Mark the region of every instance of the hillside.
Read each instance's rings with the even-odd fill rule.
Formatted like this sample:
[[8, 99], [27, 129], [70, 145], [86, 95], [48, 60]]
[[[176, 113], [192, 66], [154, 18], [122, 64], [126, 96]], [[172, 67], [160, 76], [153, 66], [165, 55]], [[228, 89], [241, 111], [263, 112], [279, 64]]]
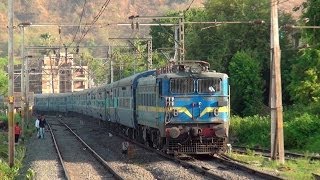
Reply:
[[[104, 3], [108, 1], [102, 0], [87, 0], [85, 4], [83, 0], [57, 0], [53, 1], [39, 0], [16, 0], [14, 3], [14, 16], [15, 26], [21, 22], [31, 22], [34, 24], [44, 23], [73, 24], [78, 25], [81, 18], [81, 23], [91, 23], [101, 9]], [[185, 10], [193, 0], [119, 0], [117, 1], [111, 0], [104, 11], [98, 19], [97, 24], [105, 24], [115, 22], [129, 22], [128, 17], [132, 15], [148, 16], [157, 15], [163, 15], [169, 11]], [[93, 42], [96, 44], [106, 44], [105, 41], [108, 37], [116, 37], [133, 36], [137, 34], [143, 35], [147, 34], [148, 28], [141, 28], [139, 32], [132, 32], [130, 27], [101, 27], [97, 28], [91, 29], [83, 41], [89, 42]], [[38, 27], [33, 27], [32, 30], [26, 31], [27, 44], [40, 44], [39, 35], [45, 33], [49, 33], [53, 36], [52, 44], [67, 44], [71, 42], [76, 31], [77, 31], [77, 27], [69, 28], [63, 27], [61, 36], [58, 33], [58, 28]], [[7, 20], [7, 1], [0, 1], [0, 24], [1, 22], [0, 47], [2, 50], [0, 54], [4, 55], [6, 54], [7, 38], [6, 28]], [[299, 5], [306, 0], [282, 0], [280, 4], [280, 9], [291, 13], [293, 8]], [[191, 7], [201, 7], [206, 0], [194, 0]], [[300, 11], [293, 14], [296, 18], [302, 13]], [[15, 40], [19, 43], [19, 38]], [[18, 30], [14, 33], [20, 33]], [[79, 34], [76, 40], [76, 42], [79, 38]], [[62, 42], [58, 40], [62, 38]]]
[[[85, 4], [83, 0], [57, 0], [53, 1], [39, 0], [16, 0], [14, 3], [14, 24], [16, 25], [22, 22], [31, 22], [34, 24], [53, 23], [62, 24], [79, 24], [80, 20], [82, 24], [86, 23], [90, 24], [102, 8], [104, 3], [109, 2], [104, 0], [87, 0]], [[146, 15], [150, 16], [155, 15], [162, 15], [171, 10], [182, 10], [187, 8], [191, 1], [187, 0], [123, 0], [117, 1], [111, 0], [95, 24], [105, 24], [115, 22], [129, 22], [128, 17], [132, 15]], [[132, 33], [130, 27], [102, 27], [91, 29], [83, 41], [91, 41], [97, 44], [106, 44], [102, 41], [108, 37], [118, 37], [120, 33], [123, 36], [130, 36]], [[26, 30], [26, 39], [34, 44], [38, 44], [40, 34], [46, 33], [50, 33], [55, 41], [51, 44], [57, 44], [60, 37], [58, 33], [58, 28], [38, 27], [32, 27], [32, 30]], [[0, 1], [0, 21], [1, 25], [0, 44], [1, 49], [6, 49], [7, 43], [6, 44], [7, 36], [6, 30], [7, 18], [7, 1]], [[67, 44], [71, 42], [77, 28], [64, 27], [61, 34], [63, 42], [58, 42], [61, 44]], [[204, 6], [202, 4], [203, 0], [195, 0], [192, 5], [192, 7]], [[146, 29], [141, 28], [140, 34], [146, 34]], [[4, 55], [5, 51], [0, 52], [0, 53]], [[18, 30], [14, 33], [20, 33]], [[76, 40], [76, 42], [79, 38], [79, 34]], [[29, 40], [31, 36], [33, 38]]]

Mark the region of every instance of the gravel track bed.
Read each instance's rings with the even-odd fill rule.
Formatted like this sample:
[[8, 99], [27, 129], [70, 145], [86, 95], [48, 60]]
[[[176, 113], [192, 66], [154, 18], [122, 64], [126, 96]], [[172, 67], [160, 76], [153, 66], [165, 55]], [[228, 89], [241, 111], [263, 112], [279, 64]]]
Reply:
[[28, 169], [32, 169], [35, 173], [35, 179], [40, 180], [65, 179], [62, 171], [62, 167], [58, 160], [58, 156], [54, 147], [53, 142], [51, 136], [49, 132], [45, 132], [45, 139], [38, 139], [35, 133], [26, 143], [26, 149], [27, 147], [25, 158], [23, 162], [24, 166], [21, 168], [19, 177], [16, 178], [19, 180], [25, 180], [25, 176], [27, 173]]
[[126, 179], [141, 179], [145, 180], [154, 179], [182, 179], [187, 180], [200, 179], [209, 179], [192, 170], [183, 167], [154, 153], [148, 151], [135, 145], [132, 145], [133, 149], [133, 153], [130, 155], [123, 155], [121, 152], [121, 144], [124, 140], [121, 138], [108, 133], [103, 121], [102, 123], [95, 119], [86, 117], [81, 118], [75, 117], [64, 117], [62, 121], [67, 124], [89, 145], [109, 163], [111, 164], [113, 169], [121, 174]]
[[114, 179], [112, 174], [105, 169], [105, 167], [100, 164], [82, 144], [78, 141], [74, 135], [70, 133], [67, 129], [52, 117], [48, 117], [47, 120], [50, 124], [53, 131], [63, 159], [64, 160], [64, 164], [70, 178], [71, 179], [88, 179], [92, 180], [109, 179]]

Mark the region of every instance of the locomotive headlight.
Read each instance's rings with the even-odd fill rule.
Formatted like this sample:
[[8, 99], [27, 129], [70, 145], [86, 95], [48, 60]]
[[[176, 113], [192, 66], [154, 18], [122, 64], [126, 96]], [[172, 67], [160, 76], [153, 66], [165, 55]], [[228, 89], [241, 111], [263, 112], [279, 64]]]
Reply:
[[173, 110], [173, 115], [176, 116], [178, 116], [178, 110], [176, 109]]
[[219, 114], [219, 109], [217, 108], [213, 108], [213, 112], [214, 116], [218, 116]]

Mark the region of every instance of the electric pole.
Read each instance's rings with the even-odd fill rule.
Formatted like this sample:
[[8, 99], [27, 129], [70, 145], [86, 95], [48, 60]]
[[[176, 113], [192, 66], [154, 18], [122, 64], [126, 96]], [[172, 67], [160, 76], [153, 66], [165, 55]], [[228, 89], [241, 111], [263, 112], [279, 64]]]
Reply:
[[22, 38], [21, 53], [21, 88], [21, 101], [20, 105], [21, 109], [21, 128], [22, 126], [21, 137], [25, 136], [24, 135], [24, 132], [26, 112], [26, 101], [27, 95], [26, 97], [26, 92], [25, 79], [26, 81], [25, 75], [26, 75], [25, 71], [25, 67], [24, 42], [24, 26], [20, 24], [19, 25], [20, 29]]
[[278, 0], [271, 0], [271, 51], [272, 55], [271, 64], [271, 88], [270, 96], [271, 116], [271, 155], [272, 159], [278, 159], [281, 164], [284, 164], [285, 161], [284, 156], [284, 150], [283, 127], [282, 100], [281, 77], [281, 72], [280, 63], [281, 55], [279, 42], [278, 17]]
[[110, 45], [108, 48], [108, 55], [110, 63], [110, 83], [113, 83], [113, 78], [114, 80], [113, 74], [114, 76], [113, 71], [113, 60], [112, 49]]
[[152, 60], [152, 37], [151, 39], [147, 41], [148, 55], [147, 62], [148, 62], [147, 66], [147, 70], [151, 70], [152, 68], [152, 63], [153, 65]]
[[14, 77], [13, 50], [13, 0], [8, 0], [8, 51], [8, 125], [9, 129], [8, 134], [8, 150], [9, 166], [13, 168], [14, 162], [14, 133], [13, 129], [14, 119], [14, 111], [13, 113], [14, 107], [14, 98], [13, 94], [14, 90]]

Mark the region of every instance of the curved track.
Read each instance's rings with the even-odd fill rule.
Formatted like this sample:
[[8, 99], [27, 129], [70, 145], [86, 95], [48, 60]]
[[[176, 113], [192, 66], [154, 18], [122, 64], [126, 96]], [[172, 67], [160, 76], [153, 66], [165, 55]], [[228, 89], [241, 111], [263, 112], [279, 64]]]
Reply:
[[67, 125], [63, 123], [59, 120], [56, 120], [49, 125], [50, 131], [61, 165], [62, 165], [64, 174], [67, 179], [123, 179], [120, 175], [115, 172], [107, 163], [74, 132]]

